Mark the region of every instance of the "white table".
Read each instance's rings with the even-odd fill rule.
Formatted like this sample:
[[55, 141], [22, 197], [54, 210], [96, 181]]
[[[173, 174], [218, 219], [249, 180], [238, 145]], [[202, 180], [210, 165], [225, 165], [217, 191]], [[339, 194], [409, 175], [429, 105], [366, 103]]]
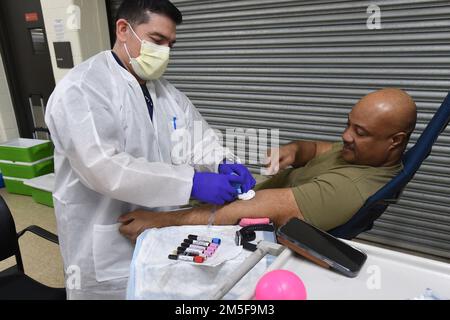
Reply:
[[[367, 253], [368, 259], [357, 278], [349, 278], [319, 266], [299, 256], [287, 248], [281, 253], [267, 271], [282, 269], [294, 272], [302, 279], [306, 287], [309, 300], [406, 300], [420, 297], [429, 287], [442, 298], [450, 299], [450, 264], [432, 260], [360, 243], [347, 242]], [[256, 283], [249, 284], [250, 290], [239, 298], [245, 300], [252, 299]]]

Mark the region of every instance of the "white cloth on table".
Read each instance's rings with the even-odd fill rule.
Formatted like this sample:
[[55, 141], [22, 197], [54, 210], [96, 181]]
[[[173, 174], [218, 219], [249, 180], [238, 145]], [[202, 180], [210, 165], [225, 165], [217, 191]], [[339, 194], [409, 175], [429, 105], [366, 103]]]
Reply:
[[[129, 300], [208, 300], [216, 288], [225, 281], [230, 275], [252, 253], [234, 244], [235, 233], [241, 228], [237, 226], [208, 227], [204, 226], [185, 226], [146, 230], [138, 239], [131, 265], [127, 296]], [[169, 260], [168, 256], [191, 234], [221, 239], [222, 243], [214, 256], [202, 264]], [[263, 258], [224, 298], [228, 300], [235, 299], [247, 291], [249, 283], [255, 283], [267, 268], [270, 258]], [[265, 233], [259, 232], [258, 237], [260, 241]]]

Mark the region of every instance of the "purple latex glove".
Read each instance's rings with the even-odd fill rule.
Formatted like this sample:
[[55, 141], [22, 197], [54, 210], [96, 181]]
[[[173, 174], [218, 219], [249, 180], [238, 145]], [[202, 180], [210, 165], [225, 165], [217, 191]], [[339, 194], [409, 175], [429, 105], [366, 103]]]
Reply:
[[243, 194], [244, 193], [246, 193], [254, 188], [256, 184], [256, 180], [253, 177], [249, 170], [244, 165], [240, 164], [221, 164], [219, 167], [219, 173], [222, 174], [229, 175], [233, 173], [237, 174], [239, 176], [243, 179], [243, 183], [241, 185]]
[[194, 175], [191, 197], [206, 203], [218, 205], [223, 205], [226, 203], [234, 201], [238, 195], [237, 190], [232, 185], [232, 183], [243, 183], [242, 177], [238, 176], [227, 175], [203, 172], [199, 172]]

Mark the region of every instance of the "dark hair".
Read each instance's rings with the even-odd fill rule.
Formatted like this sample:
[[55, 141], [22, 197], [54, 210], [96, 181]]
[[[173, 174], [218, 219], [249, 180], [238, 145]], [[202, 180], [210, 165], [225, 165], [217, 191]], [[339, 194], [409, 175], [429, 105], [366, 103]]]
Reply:
[[118, 10], [116, 18], [116, 22], [120, 19], [125, 19], [133, 26], [135, 26], [146, 23], [148, 22], [150, 18], [148, 14], [148, 11], [152, 13], [163, 15], [169, 18], [178, 25], [181, 24], [183, 19], [182, 14], [169, 0], [124, 0]]

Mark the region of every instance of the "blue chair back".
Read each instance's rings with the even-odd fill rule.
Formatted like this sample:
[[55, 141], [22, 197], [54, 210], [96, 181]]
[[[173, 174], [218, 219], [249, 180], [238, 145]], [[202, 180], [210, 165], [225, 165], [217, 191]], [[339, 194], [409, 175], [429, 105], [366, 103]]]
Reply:
[[380, 190], [368, 199], [362, 208], [346, 223], [328, 232], [334, 236], [345, 239], [351, 240], [361, 233], [372, 229], [374, 221], [380, 217], [390, 204], [396, 203], [407, 184], [411, 181], [423, 162], [430, 154], [433, 146], [439, 136], [446, 128], [450, 120], [450, 92], [428, 125], [415, 145], [404, 155], [402, 160], [404, 167], [402, 171]]

